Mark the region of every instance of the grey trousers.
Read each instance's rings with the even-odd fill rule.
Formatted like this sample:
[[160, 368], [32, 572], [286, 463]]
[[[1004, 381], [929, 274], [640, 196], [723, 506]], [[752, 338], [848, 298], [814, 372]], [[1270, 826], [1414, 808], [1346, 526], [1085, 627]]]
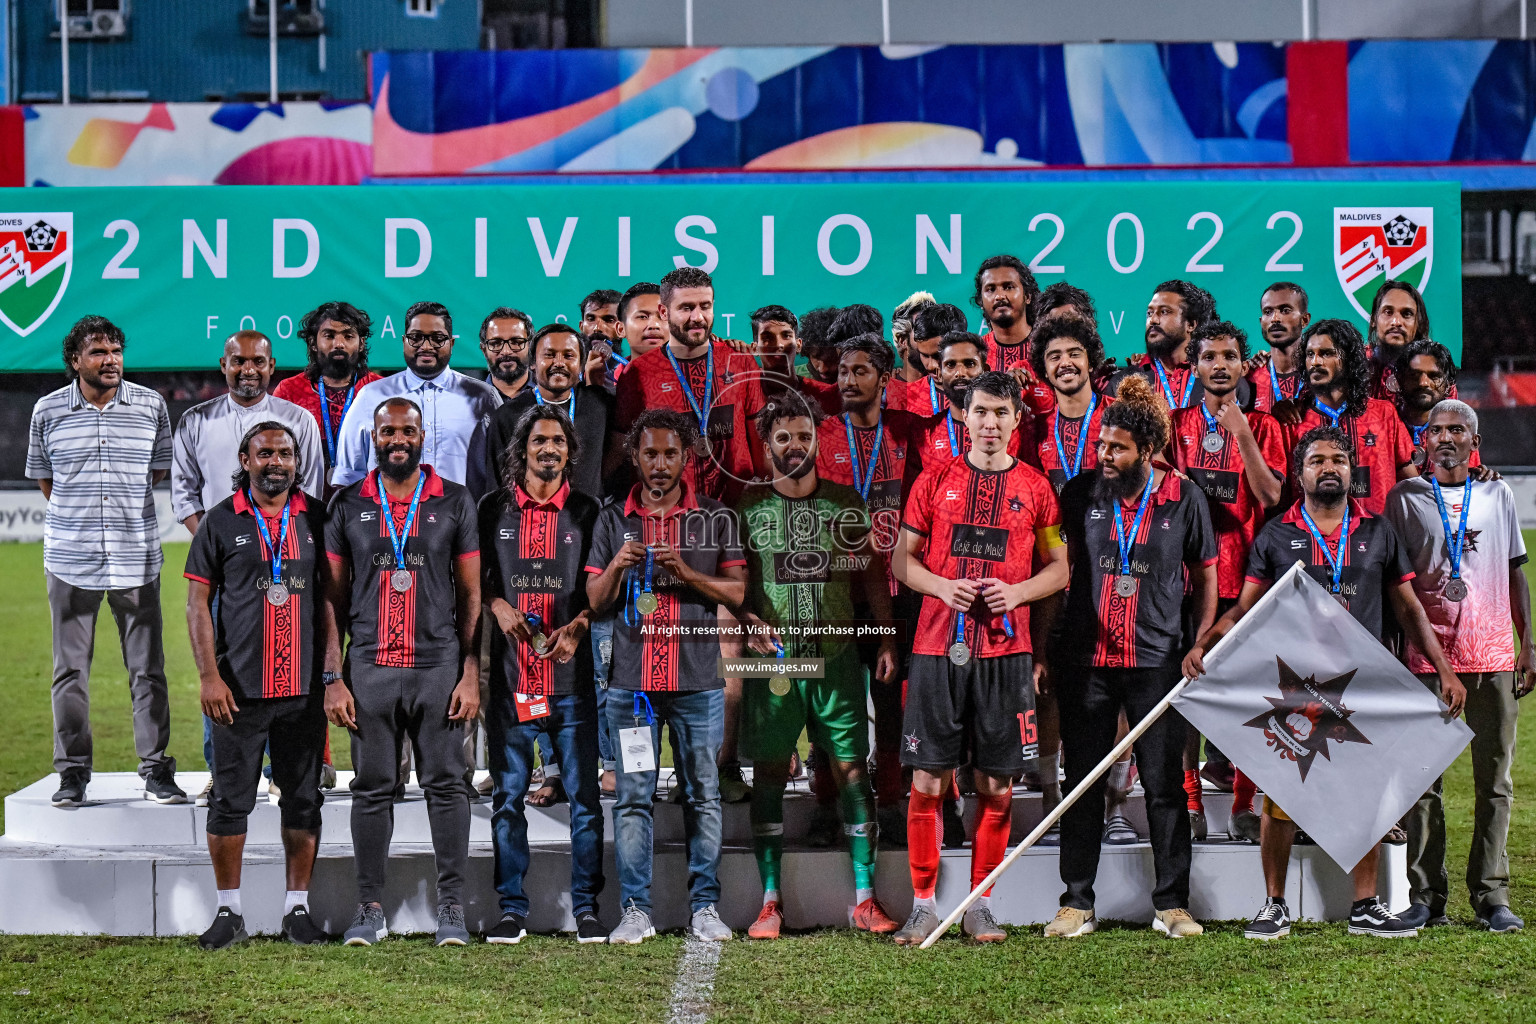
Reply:
[[165, 755], [170, 736], [168, 688], [164, 668], [159, 578], [133, 589], [107, 591], [80, 589], [49, 573], [45, 575], [52, 622], [53, 659], [52, 704], [54, 723], [54, 770], [60, 772], [72, 767], [92, 768], [89, 679], [92, 662], [97, 618], [103, 595], [116, 622], [131, 695], [135, 746], [141, 778], [165, 763], [174, 772], [175, 760]]
[[[1475, 796], [1473, 832], [1465, 878], [1473, 911], [1483, 915], [1492, 907], [1509, 905], [1509, 865], [1507, 845], [1513, 789], [1511, 771], [1516, 739], [1517, 703], [1512, 690], [1513, 672], [1458, 674], [1468, 693], [1464, 718], [1474, 733], [1471, 746]], [[1442, 780], [1437, 778], [1430, 790], [1421, 797], [1406, 817], [1409, 894], [1413, 902], [1426, 904], [1435, 915], [1445, 912], [1450, 891], [1446, 863], [1446, 832], [1442, 796]], [[1432, 692], [1439, 693], [1438, 678], [1432, 674], [1419, 677]]]

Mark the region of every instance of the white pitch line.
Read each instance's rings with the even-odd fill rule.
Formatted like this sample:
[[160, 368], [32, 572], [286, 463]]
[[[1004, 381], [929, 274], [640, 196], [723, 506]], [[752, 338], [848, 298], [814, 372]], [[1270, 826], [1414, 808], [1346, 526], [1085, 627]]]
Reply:
[[668, 1020], [669, 1024], [705, 1024], [710, 1006], [716, 973], [721, 954], [723, 943], [698, 939], [690, 935], [687, 939], [672, 992]]

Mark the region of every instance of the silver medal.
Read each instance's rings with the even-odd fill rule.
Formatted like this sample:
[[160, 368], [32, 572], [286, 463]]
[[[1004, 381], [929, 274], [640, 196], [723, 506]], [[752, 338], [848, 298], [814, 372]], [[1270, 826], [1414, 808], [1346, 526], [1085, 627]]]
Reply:
[[948, 658], [955, 666], [964, 666], [971, 660], [971, 652], [969, 647], [965, 643], [955, 642], [948, 649]]
[[1134, 576], [1128, 575], [1120, 575], [1116, 577], [1114, 587], [1115, 593], [1122, 598], [1129, 598], [1135, 594], [1138, 588], [1138, 582]]
[[549, 640], [546, 634], [542, 632], [537, 632], [532, 635], [531, 640], [531, 646], [535, 652], [541, 654], [545, 652], [549, 645]]
[[266, 592], [266, 599], [271, 605], [280, 607], [288, 602], [290, 595], [288, 590], [282, 583], [274, 582], [269, 587]]
[[1219, 433], [1213, 432], [1209, 432], [1204, 435], [1202, 446], [1206, 452], [1214, 454], [1223, 450], [1225, 446], [1225, 440]]
[[781, 675], [770, 677], [769, 686], [770, 692], [775, 696], [781, 697], [786, 696], [790, 693], [791, 687], [791, 682], [789, 678]]
[[1468, 596], [1469, 591], [1465, 582], [1459, 578], [1454, 578], [1448, 581], [1444, 590], [1444, 595], [1447, 600], [1460, 603]]
[[659, 605], [658, 599], [654, 593], [648, 591], [642, 593], [636, 598], [635, 603], [636, 610], [643, 615], [648, 615], [656, 612]]
[[1334, 592], [1332, 595], [1339, 605], [1347, 610], [1349, 606], [1348, 603], [1348, 599], [1340, 592]]
[[410, 571], [401, 567], [391, 572], [390, 579], [391, 586], [396, 592], [404, 593], [410, 590], [413, 584], [413, 577]]

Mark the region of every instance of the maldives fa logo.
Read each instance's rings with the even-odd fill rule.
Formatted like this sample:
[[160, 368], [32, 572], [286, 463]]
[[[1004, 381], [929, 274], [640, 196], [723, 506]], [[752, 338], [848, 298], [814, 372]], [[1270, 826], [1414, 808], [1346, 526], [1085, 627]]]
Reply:
[[68, 285], [72, 263], [72, 213], [0, 213], [0, 320], [18, 335], [26, 336], [42, 324], [56, 308]]
[[1426, 290], [1430, 277], [1433, 249], [1433, 207], [1350, 207], [1334, 209], [1334, 259], [1337, 276], [1346, 296], [1362, 318], [1368, 318], [1371, 302], [1382, 281], [1389, 278], [1409, 281], [1422, 293]]
[[1281, 759], [1295, 761], [1303, 783], [1317, 754], [1330, 759], [1328, 741], [1370, 744], [1369, 740], [1347, 719], [1354, 713], [1342, 704], [1342, 694], [1356, 670], [1320, 682], [1313, 676], [1302, 678], [1281, 659], [1277, 658], [1281, 696], [1264, 698], [1272, 705], [1271, 709], [1243, 724], [1263, 730], [1267, 743]]

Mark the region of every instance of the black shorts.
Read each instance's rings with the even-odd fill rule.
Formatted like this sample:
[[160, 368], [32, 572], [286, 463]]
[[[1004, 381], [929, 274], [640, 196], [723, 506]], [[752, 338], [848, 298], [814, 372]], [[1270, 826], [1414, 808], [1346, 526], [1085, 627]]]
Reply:
[[317, 691], [307, 696], [259, 699], [236, 698], [240, 708], [230, 726], [212, 725], [215, 772], [205, 831], [212, 835], [229, 836], [246, 834], [248, 817], [255, 805], [264, 752], [270, 742], [272, 780], [280, 790], [280, 816], [282, 828], [309, 831], [320, 829], [323, 797], [319, 785], [326, 734], [323, 695]]
[[902, 765], [935, 773], [950, 770], [968, 762], [978, 771], [997, 777], [1014, 777], [1025, 772], [1026, 762], [1038, 756], [1031, 654], [1023, 653], [989, 658], [974, 658], [964, 666], [955, 666], [945, 656], [912, 655], [903, 722]]

